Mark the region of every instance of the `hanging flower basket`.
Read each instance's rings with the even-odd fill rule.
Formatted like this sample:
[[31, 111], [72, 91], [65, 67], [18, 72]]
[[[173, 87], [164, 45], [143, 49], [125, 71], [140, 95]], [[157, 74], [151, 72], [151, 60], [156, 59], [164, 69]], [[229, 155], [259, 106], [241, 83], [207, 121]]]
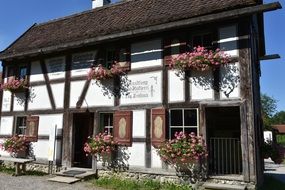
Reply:
[[169, 63], [170, 68], [177, 70], [181, 72], [185, 72], [187, 70], [192, 70], [190, 69], [201, 71], [205, 71], [211, 69], [215, 69], [220, 66], [226, 64], [230, 63], [230, 57], [222, 51], [219, 49], [214, 50], [216, 51], [208, 50], [204, 47], [197, 46], [199, 47], [195, 47], [193, 51], [180, 54], [178, 57], [172, 59], [170, 65]]
[[184, 169], [188, 164], [194, 164], [199, 163], [199, 161], [204, 159], [207, 157], [207, 153], [206, 146], [202, 137], [196, 136], [193, 132], [189, 135], [182, 132], [178, 133], [177, 131], [175, 134], [175, 139], [169, 140], [160, 145], [157, 151], [163, 161], [164, 161], [168, 164], [173, 166], [176, 168]]
[[25, 136], [23, 136], [16, 135], [12, 137], [7, 139], [1, 144], [0, 143], [0, 148], [5, 151], [9, 153], [10, 153], [11, 157], [24, 158], [26, 158], [28, 154], [30, 146], [30, 140], [29, 142]]
[[86, 154], [86, 156], [91, 155], [93, 155], [97, 157], [102, 160], [107, 159], [111, 157], [112, 153], [116, 148], [117, 144], [114, 140], [114, 138], [112, 135], [105, 133], [100, 133], [94, 137], [89, 137], [87, 142], [85, 143], [84, 147], [84, 151]]
[[123, 70], [118, 66], [115, 64], [112, 65], [110, 69], [108, 69], [104, 67], [100, 64], [98, 66], [90, 68], [89, 72], [88, 73], [88, 80], [90, 80], [94, 79], [98, 81], [100, 81], [112, 78], [116, 76], [122, 75], [125, 74]]
[[5, 91], [9, 91], [13, 93], [23, 92], [24, 90], [28, 89], [27, 82], [25, 79], [19, 79], [21, 80], [15, 79], [12, 79], [8, 80], [8, 82], [2, 84], [0, 88], [1, 88], [1, 90]]

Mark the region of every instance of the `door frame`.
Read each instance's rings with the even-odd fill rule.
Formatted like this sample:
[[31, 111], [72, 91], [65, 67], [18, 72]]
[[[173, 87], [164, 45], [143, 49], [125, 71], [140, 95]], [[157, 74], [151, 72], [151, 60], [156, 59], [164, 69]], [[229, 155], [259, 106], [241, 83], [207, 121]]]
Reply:
[[[206, 108], [211, 107], [239, 107], [240, 111], [241, 129], [241, 139], [242, 168], [241, 180], [245, 181], [249, 181], [249, 162], [248, 141], [248, 135], [247, 118], [246, 105], [246, 101], [236, 100], [232, 100], [230, 101], [223, 101], [225, 102], [219, 101], [214, 101], [205, 103], [201, 103], [199, 106], [200, 124], [200, 135], [202, 135], [205, 142], [207, 142], [206, 113]], [[209, 171], [209, 165], [207, 162], [207, 171]], [[214, 178], [216, 176], [210, 176]], [[226, 176], [225, 174], [225, 178], [227, 178]]]

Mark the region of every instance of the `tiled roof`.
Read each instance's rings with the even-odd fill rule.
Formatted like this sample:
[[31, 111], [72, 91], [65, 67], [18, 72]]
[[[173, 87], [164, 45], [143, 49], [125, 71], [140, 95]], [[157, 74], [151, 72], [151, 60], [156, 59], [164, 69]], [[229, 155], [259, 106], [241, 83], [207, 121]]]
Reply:
[[277, 130], [278, 130], [279, 133], [285, 134], [285, 124], [281, 125], [282, 124], [278, 125], [273, 125], [272, 127]]
[[87, 39], [132, 30], [166, 23], [218, 12], [225, 10], [229, 10], [253, 5], [257, 4], [256, 0], [130, 0], [119, 3], [110, 5], [104, 7], [98, 8], [55, 20], [40, 24], [36, 24], [33, 26], [16, 41], [0, 54], [0, 56], [12, 56], [16, 54], [58, 45]]

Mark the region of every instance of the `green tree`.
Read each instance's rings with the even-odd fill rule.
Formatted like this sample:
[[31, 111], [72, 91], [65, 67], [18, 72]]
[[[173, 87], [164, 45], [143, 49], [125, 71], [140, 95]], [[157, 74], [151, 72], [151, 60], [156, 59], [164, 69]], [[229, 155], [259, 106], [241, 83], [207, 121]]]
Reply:
[[285, 111], [282, 111], [278, 112], [275, 114], [274, 115], [271, 120], [272, 124], [285, 124]]
[[273, 116], [276, 112], [277, 105], [277, 101], [274, 98], [262, 93], [261, 96], [261, 100], [262, 112], [263, 122], [266, 129], [271, 129], [272, 122], [272, 118]]

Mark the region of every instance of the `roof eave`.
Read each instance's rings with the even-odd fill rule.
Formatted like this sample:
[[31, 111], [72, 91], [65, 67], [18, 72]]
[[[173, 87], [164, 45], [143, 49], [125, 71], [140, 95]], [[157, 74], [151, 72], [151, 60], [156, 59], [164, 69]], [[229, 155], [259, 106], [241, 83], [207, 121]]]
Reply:
[[44, 54], [51, 53], [55, 51], [61, 51], [72, 48], [78, 48], [87, 45], [98, 44], [106, 41], [115, 40], [121, 38], [134, 37], [132, 36], [151, 34], [151, 33], [160, 32], [167, 30], [175, 29], [183, 27], [187, 27], [197, 25], [218, 21], [229, 19], [232, 19], [244, 16], [280, 9], [283, 8], [279, 2], [274, 2], [272, 3], [264, 4], [247, 7], [233, 10], [226, 11], [218, 13], [210, 14], [192, 18], [167, 23], [138, 29], [112, 34], [91, 38], [74, 42], [71, 42], [59, 45], [47, 47], [19, 53], [5, 55], [4, 52], [0, 52], [0, 60], [5, 60], [15, 58], [19, 58], [27, 56], [36, 56], [40, 54]]

